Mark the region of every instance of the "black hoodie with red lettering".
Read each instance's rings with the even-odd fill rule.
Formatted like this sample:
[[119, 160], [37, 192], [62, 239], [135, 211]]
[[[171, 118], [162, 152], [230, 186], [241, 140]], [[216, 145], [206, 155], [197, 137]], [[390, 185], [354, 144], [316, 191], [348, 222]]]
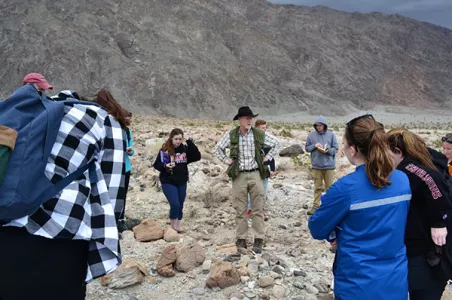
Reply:
[[412, 192], [412, 195], [406, 227], [405, 242], [407, 250], [407, 254], [409, 257], [428, 254], [426, 253], [431, 249], [435, 247], [431, 236], [431, 228], [441, 228], [446, 226], [452, 210], [449, 187], [443, 174], [436, 170], [425, 166], [416, 161], [412, 160], [408, 158], [404, 158], [397, 168], [405, 173], [409, 179]]
[[161, 183], [166, 183], [175, 185], [179, 185], [187, 183], [189, 179], [189, 173], [187, 165], [193, 162], [199, 161], [201, 158], [201, 154], [199, 150], [192, 140], [187, 140], [187, 145], [182, 144], [178, 147], [174, 149], [176, 154], [171, 160], [175, 163], [175, 167], [171, 170], [165, 167], [165, 164], [162, 162], [160, 153], [164, 150], [160, 150], [158, 155], [156, 157], [154, 164], [153, 163], [154, 168], [161, 172], [159, 176]]

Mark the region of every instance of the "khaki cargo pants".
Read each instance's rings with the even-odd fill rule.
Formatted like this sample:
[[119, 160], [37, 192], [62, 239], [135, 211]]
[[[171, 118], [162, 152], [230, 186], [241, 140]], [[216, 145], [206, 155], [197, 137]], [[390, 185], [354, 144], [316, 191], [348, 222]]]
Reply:
[[323, 170], [319, 169], [312, 169], [314, 180], [314, 187], [315, 185], [314, 194], [314, 199], [313, 208], [318, 208], [320, 205], [320, 197], [323, 190], [323, 181], [325, 184], [325, 193], [333, 183], [334, 177], [334, 169]]
[[237, 239], [247, 239], [248, 235], [248, 216], [247, 212], [248, 206], [248, 192], [250, 195], [251, 203], [253, 212], [252, 215], [252, 227], [254, 234], [254, 238], [264, 239], [265, 233], [265, 226], [263, 213], [264, 203], [264, 188], [263, 181], [258, 170], [251, 172], [240, 172], [239, 176], [233, 180], [232, 184], [233, 200], [233, 204], [236, 211], [236, 235]]

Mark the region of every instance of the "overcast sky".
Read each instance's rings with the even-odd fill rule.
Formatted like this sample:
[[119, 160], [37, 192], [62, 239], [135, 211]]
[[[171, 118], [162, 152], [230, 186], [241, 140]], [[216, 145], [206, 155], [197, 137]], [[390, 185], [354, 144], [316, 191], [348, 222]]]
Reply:
[[316, 0], [269, 0], [270, 2], [280, 4], [297, 4], [310, 6], [323, 5], [339, 10], [351, 12], [357, 11], [365, 13], [375, 11], [390, 14], [395, 14], [395, 13], [419, 20], [447, 27], [452, 28], [452, 0]]

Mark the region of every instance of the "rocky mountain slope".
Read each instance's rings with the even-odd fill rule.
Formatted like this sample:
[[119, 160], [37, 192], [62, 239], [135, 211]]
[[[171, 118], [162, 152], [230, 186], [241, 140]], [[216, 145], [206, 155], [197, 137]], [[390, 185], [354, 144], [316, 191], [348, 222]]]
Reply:
[[145, 113], [158, 113], [172, 116], [229, 118], [238, 106], [247, 103], [263, 112], [274, 114], [301, 111], [316, 113], [344, 114], [354, 108], [369, 108], [376, 104], [400, 105], [426, 108], [451, 107], [452, 98], [452, 30], [396, 15], [345, 13], [322, 7], [283, 6], [271, 4], [264, 0], [109, 0], [51, 1], [3, 0], [0, 4], [0, 65], [0, 96], [5, 97], [13, 91], [27, 72], [42, 72], [59, 89], [71, 88], [89, 96], [102, 87], [107, 87], [124, 103], [133, 110]]
[[[225, 173], [225, 166], [212, 155], [211, 149], [227, 130], [232, 127], [232, 122], [222, 122], [181, 119], [168, 119], [136, 116], [132, 127], [135, 141], [136, 155], [132, 157], [133, 171], [127, 202], [126, 216], [133, 231], [125, 231], [122, 235], [121, 246], [124, 262], [120, 268], [105, 278], [94, 281], [88, 285], [87, 300], [145, 300], [149, 299], [250, 300], [286, 299], [291, 300], [332, 300], [331, 285], [333, 256], [327, 242], [312, 240], [308, 229], [306, 213], [313, 201], [313, 183], [309, 168], [309, 155], [303, 154], [293, 157], [276, 157], [278, 175], [269, 184], [267, 208], [270, 219], [266, 224], [266, 242], [262, 255], [255, 255], [250, 252], [239, 252], [235, 247], [235, 222], [231, 194], [231, 185]], [[185, 233], [180, 235], [168, 229], [168, 218], [169, 206], [160, 188], [158, 173], [151, 166], [167, 132], [176, 126], [183, 128], [186, 134], [194, 138], [202, 154], [202, 160], [190, 165], [190, 180], [184, 212], [183, 228]], [[309, 124], [286, 124], [270, 123], [271, 132], [281, 140], [281, 149], [294, 145], [304, 146], [308, 131], [313, 127]], [[437, 147], [441, 136], [452, 130], [449, 124], [430, 128], [412, 128], [423, 137], [430, 146]], [[338, 154], [338, 166], [334, 177], [338, 178], [354, 170], [340, 150]], [[333, 124], [332, 128], [338, 136], [340, 146], [344, 128]], [[452, 295], [449, 288], [443, 299], [450, 300]], [[250, 230], [248, 241], [251, 247], [253, 238]], [[143, 220], [148, 220], [138, 227], [133, 227]]]

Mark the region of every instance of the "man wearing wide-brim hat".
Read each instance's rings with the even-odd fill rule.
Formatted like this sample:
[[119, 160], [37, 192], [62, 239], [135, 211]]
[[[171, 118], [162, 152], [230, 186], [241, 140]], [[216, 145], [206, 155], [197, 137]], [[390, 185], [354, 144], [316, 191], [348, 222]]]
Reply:
[[[248, 192], [250, 195], [252, 210], [252, 226], [254, 233], [254, 240], [253, 251], [257, 253], [261, 253], [265, 234], [264, 215], [264, 190], [263, 179], [267, 178], [269, 170], [264, 166], [264, 162], [271, 160], [277, 153], [279, 142], [276, 138], [261, 130], [251, 127], [252, 119], [256, 117], [248, 106], [244, 106], [239, 109], [237, 114], [233, 120], [239, 120], [239, 126], [226, 133], [213, 149], [218, 159], [228, 165], [228, 175], [232, 179], [233, 199], [234, 206], [236, 210], [236, 233], [237, 239], [236, 244], [238, 248], [247, 248], [246, 240], [248, 235], [248, 218], [247, 214]], [[263, 151], [264, 146], [270, 148], [268, 154], [264, 156]], [[230, 155], [226, 156], [225, 148], [230, 148]]]

